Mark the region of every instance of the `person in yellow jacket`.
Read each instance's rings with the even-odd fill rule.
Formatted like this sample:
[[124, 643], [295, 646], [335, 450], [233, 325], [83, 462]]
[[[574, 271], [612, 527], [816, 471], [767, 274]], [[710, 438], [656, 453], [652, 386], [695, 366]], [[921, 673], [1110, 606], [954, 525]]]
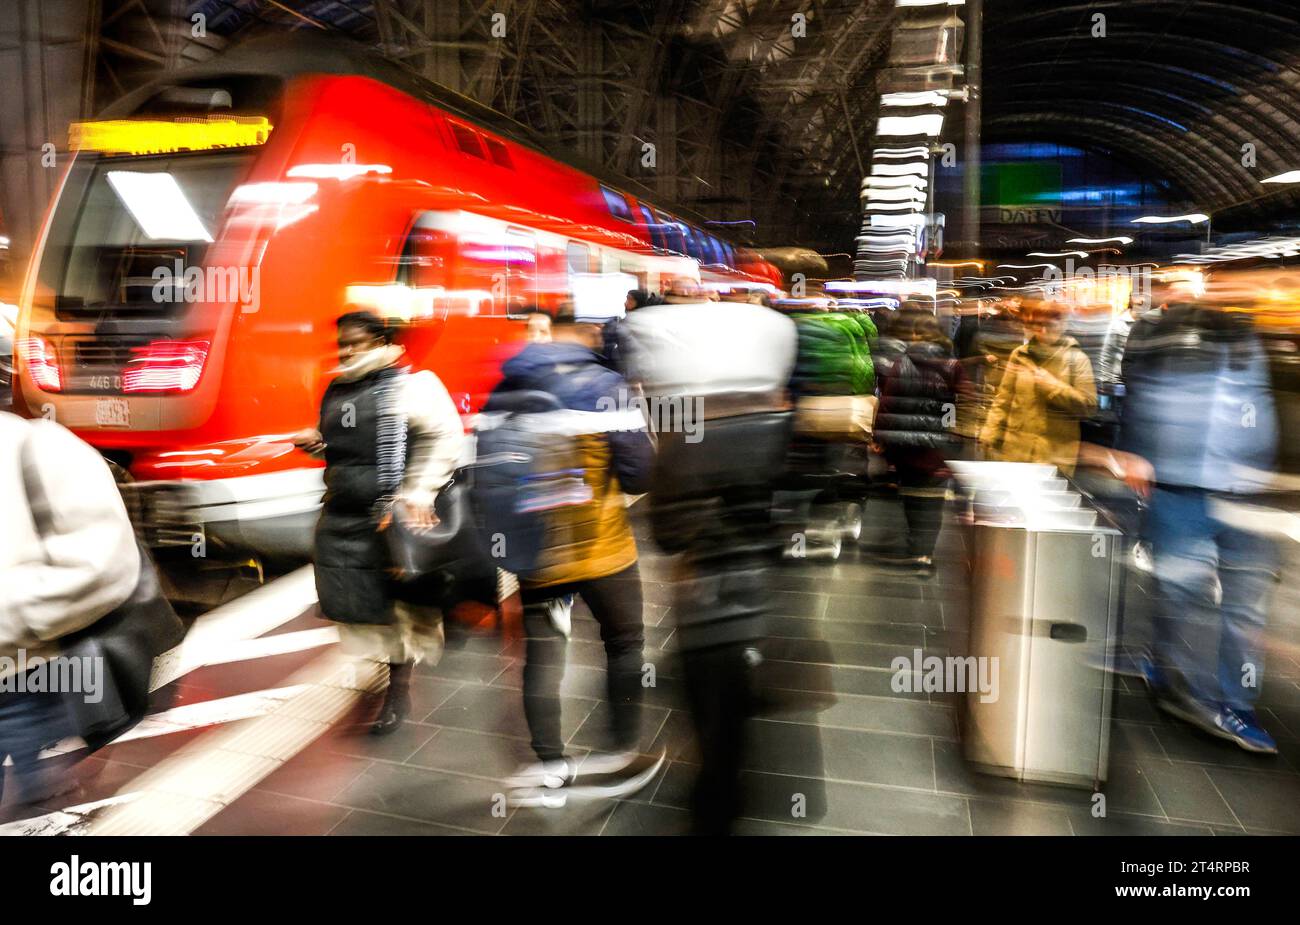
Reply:
[[1056, 464], [1064, 473], [1073, 474], [1079, 451], [1081, 421], [1091, 415], [1098, 406], [1092, 364], [1074, 339], [1064, 334], [1065, 320], [1063, 307], [1050, 301], [1028, 306], [1023, 320], [1029, 340], [1012, 352], [979, 439], [989, 457], [1005, 461]]

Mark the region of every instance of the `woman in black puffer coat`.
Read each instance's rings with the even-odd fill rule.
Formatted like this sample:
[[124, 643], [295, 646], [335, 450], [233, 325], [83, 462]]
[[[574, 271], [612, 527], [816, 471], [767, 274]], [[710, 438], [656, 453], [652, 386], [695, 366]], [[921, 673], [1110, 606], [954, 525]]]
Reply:
[[956, 432], [956, 396], [963, 386], [962, 365], [954, 358], [951, 342], [941, 334], [934, 314], [925, 308], [905, 307], [892, 319], [886, 335], [878, 339], [874, 359], [880, 400], [874, 430], [874, 440], [897, 474], [907, 525], [907, 562], [929, 573], [933, 554], [942, 523], [944, 499], [950, 474], [945, 461], [959, 456], [962, 444]]
[[323, 615], [338, 624], [343, 650], [353, 655], [389, 663], [389, 687], [373, 732], [383, 734], [395, 731], [409, 711], [409, 681], [412, 664], [424, 656], [434, 660], [441, 654], [443, 636], [441, 614], [427, 614], [426, 590], [393, 578], [386, 543], [380, 532], [396, 503], [404, 507], [408, 524], [417, 529], [433, 526], [436, 494], [450, 479], [464, 444], [463, 424], [448, 391], [431, 371], [411, 371], [391, 325], [369, 312], [350, 312], [338, 318], [339, 367], [322, 400], [319, 427], [294, 436], [296, 446], [325, 460], [326, 490], [315, 535], [314, 556], [317, 593]]

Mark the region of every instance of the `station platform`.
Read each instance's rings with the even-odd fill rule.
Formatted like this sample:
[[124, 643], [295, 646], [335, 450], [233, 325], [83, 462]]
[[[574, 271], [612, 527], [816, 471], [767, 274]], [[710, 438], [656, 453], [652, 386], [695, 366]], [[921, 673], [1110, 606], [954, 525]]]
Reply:
[[[501, 780], [529, 756], [521, 699], [523, 642], [451, 633], [441, 663], [416, 667], [411, 719], [390, 737], [369, 736], [360, 720], [380, 678], [338, 679], [337, 633], [315, 613], [309, 570], [289, 574], [199, 620], [160, 690], [171, 702], [122, 740], [84, 758], [74, 752], [47, 759], [70, 764], [67, 793], [35, 807], [0, 806], [0, 832], [7, 834], [96, 833], [106, 831], [239, 835], [668, 835], [684, 833], [696, 752], [675, 655], [668, 563], [643, 539], [641, 564], [645, 590], [646, 661], [655, 666], [655, 684], [646, 688], [641, 750], [668, 756], [655, 781], [631, 799], [524, 810], [503, 805]], [[962, 652], [967, 618], [961, 530], [944, 527], [934, 576], [926, 579], [883, 565], [872, 555], [899, 535], [898, 509], [880, 500], [867, 508], [864, 534], [835, 561], [798, 560], [775, 568], [770, 578], [776, 613], [764, 650], [766, 682], [788, 694], [785, 709], [753, 721], [745, 782], [746, 817], [737, 829], [744, 834], [1045, 835], [1300, 834], [1300, 585], [1280, 584], [1273, 603], [1260, 717], [1281, 745], [1277, 756], [1255, 756], [1164, 716], [1137, 683], [1117, 677], [1104, 818], [1096, 815], [1090, 790], [1014, 782], [973, 772], [963, 760], [955, 696], [893, 691], [890, 664], [898, 655]], [[604, 655], [596, 623], [577, 605], [563, 691], [563, 730], [574, 757], [605, 746]], [[1285, 546], [1283, 575], [1297, 575], [1295, 542]]]

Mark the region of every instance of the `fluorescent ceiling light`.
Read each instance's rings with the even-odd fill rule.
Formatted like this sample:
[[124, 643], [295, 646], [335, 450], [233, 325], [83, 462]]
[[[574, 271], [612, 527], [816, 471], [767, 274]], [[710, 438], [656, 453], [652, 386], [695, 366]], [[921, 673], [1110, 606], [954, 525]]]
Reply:
[[942, 130], [943, 122], [943, 114], [930, 114], [911, 116], [886, 116], [878, 119], [877, 134], [884, 136], [907, 136], [924, 135], [933, 137], [939, 135]]
[[881, 104], [885, 106], [896, 107], [929, 106], [942, 107], [947, 105], [948, 97], [938, 91], [905, 91], [884, 93], [881, 98]]
[[1142, 216], [1131, 221], [1131, 223], [1152, 224], [1158, 224], [1178, 222], [1188, 222], [1192, 224], [1196, 224], [1203, 223], [1209, 220], [1209, 216], [1201, 213], [1192, 213], [1190, 214], [1164, 217], [1160, 216]]
[[1088, 252], [1082, 251], [1068, 251], [1066, 252], [1056, 253], [1036, 252], [1028, 253], [1027, 256], [1032, 257], [1055, 258], [1062, 258], [1074, 256], [1085, 258], [1089, 256]]
[[152, 240], [197, 241], [209, 242], [213, 240], [173, 176], [166, 172], [108, 171], [107, 176], [110, 185], [143, 231]]
[[1300, 182], [1300, 170], [1294, 170], [1261, 180], [1261, 183], [1272, 183], [1283, 184], [1296, 183]]
[[1080, 238], [1070, 239], [1065, 243], [1076, 244], [1086, 244], [1091, 245], [1095, 244], [1116, 243], [1123, 245], [1131, 244], [1133, 241], [1132, 237], [1122, 236], [1108, 238], [1096, 239]]
[[928, 180], [922, 177], [910, 175], [901, 177], [867, 177], [862, 181], [862, 190], [873, 189], [909, 189], [919, 191], [924, 190], [928, 185]]
[[872, 175], [893, 177], [906, 176], [926, 177], [928, 171], [926, 164], [875, 164], [872, 168]]
[[893, 148], [893, 147], [879, 148], [873, 149], [873, 158], [901, 159], [928, 158], [930, 151], [924, 146], [917, 146]]
[[926, 226], [926, 217], [922, 215], [911, 214], [905, 215], [888, 215], [872, 214], [871, 219], [871, 227], [876, 228], [889, 228], [893, 229], [908, 228], [920, 228]]

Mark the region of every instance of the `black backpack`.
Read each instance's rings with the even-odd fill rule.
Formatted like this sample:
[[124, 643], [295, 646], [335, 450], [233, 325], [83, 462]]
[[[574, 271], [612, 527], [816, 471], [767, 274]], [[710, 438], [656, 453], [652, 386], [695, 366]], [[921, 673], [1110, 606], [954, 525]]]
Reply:
[[555, 510], [591, 501], [577, 440], [558, 431], [546, 417], [565, 410], [555, 394], [535, 389], [494, 393], [476, 431], [476, 453], [470, 492], [481, 543], [499, 567], [524, 578], [539, 569], [544, 551], [563, 543], [556, 518], [550, 516]]

